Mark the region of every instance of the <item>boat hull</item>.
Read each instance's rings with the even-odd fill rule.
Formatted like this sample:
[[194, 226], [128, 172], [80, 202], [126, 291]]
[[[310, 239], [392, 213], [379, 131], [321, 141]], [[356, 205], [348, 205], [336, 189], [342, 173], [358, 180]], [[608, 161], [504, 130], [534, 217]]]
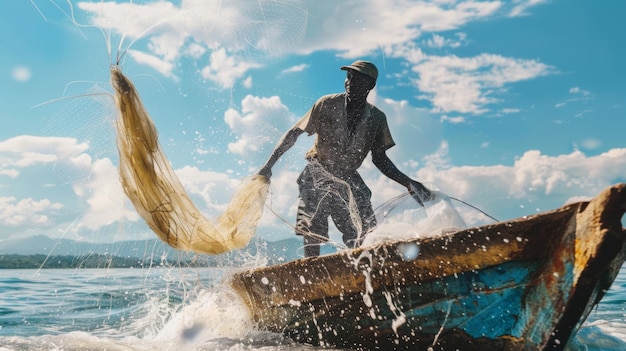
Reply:
[[473, 228], [432, 238], [410, 240], [351, 250], [331, 255], [305, 259], [239, 273], [230, 282], [248, 304], [259, 328], [282, 333], [299, 342], [315, 345], [355, 349], [469, 350], [560, 350], [564, 347], [612, 283], [626, 257], [625, 232], [620, 220], [626, 209], [626, 185], [620, 184], [606, 190], [592, 201], [570, 205], [545, 213], [487, 226]]

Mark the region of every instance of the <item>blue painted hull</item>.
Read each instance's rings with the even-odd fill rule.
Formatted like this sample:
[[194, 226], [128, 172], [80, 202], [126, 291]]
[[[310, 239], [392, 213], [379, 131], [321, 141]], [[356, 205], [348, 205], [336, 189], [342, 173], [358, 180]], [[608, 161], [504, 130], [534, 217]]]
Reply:
[[[620, 184], [606, 190], [590, 203], [580, 203], [530, 217], [462, 231], [439, 237], [357, 249], [332, 255], [306, 259], [240, 273], [232, 278], [231, 284], [249, 304], [254, 317], [260, 328], [283, 333], [299, 342], [323, 346], [367, 350], [379, 349], [436, 350], [562, 350], [612, 283], [626, 258], [626, 232], [620, 222], [626, 208], [626, 185]], [[420, 254], [414, 259], [404, 260], [401, 252], [408, 245], [414, 245]]]

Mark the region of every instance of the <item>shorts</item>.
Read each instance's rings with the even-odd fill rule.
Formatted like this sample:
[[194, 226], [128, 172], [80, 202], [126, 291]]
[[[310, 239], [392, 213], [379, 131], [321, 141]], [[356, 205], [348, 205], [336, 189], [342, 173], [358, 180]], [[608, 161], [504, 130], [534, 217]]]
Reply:
[[328, 241], [328, 217], [332, 218], [336, 227], [343, 235], [342, 239], [349, 248], [358, 247], [367, 233], [374, 229], [377, 224], [371, 202], [371, 192], [356, 170], [344, 172], [340, 175], [332, 174], [327, 170], [316, 160], [311, 160], [307, 165], [298, 178], [300, 197], [296, 221], [296, 235], [309, 235], [321, 242]]

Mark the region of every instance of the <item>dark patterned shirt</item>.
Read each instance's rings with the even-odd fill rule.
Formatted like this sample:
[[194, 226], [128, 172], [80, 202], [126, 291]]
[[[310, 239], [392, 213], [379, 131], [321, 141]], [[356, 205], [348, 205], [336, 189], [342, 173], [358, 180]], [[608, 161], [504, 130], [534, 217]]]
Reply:
[[341, 93], [322, 96], [305, 115], [295, 125], [310, 135], [317, 134], [314, 146], [307, 154], [307, 159], [316, 158], [326, 168], [332, 172], [352, 171], [358, 169], [369, 152], [373, 150], [385, 151], [395, 145], [388, 126], [385, 114], [372, 104], [366, 103], [364, 112], [361, 118], [356, 124], [351, 134], [348, 129], [346, 94]]

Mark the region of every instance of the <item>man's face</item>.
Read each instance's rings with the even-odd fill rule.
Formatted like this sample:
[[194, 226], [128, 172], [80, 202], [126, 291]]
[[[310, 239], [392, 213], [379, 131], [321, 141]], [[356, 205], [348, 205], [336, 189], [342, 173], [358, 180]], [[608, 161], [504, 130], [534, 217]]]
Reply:
[[359, 72], [352, 70], [347, 70], [346, 78], [344, 84], [346, 92], [349, 98], [356, 97], [362, 97], [367, 96], [367, 94], [371, 88], [371, 78]]

